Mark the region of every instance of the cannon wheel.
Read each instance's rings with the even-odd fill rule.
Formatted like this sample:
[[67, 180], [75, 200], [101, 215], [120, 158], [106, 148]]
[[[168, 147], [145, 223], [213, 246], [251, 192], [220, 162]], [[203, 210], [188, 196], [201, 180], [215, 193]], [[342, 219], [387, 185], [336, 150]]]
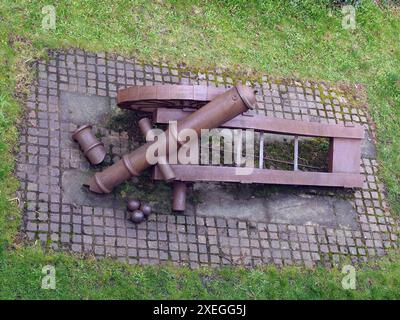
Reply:
[[203, 86], [199, 85], [157, 85], [155, 86], [134, 86], [124, 89], [118, 91], [117, 96], [117, 103], [120, 108], [139, 111], [152, 112], [158, 108], [176, 108], [180, 109], [189, 108], [200, 108], [218, 95], [225, 92], [228, 88]]

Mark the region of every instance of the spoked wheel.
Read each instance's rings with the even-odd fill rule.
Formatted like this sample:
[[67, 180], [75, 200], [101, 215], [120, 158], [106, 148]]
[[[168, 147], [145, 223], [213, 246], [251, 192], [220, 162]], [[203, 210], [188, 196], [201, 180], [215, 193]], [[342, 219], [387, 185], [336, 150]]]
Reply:
[[117, 98], [117, 105], [121, 108], [140, 111], [151, 112], [158, 108], [200, 108], [218, 95], [225, 92], [228, 88], [220, 88], [196, 85], [158, 85], [156, 86], [134, 86], [118, 91]]
[[130, 104], [118, 105], [122, 108], [132, 110], [148, 112], [153, 112], [157, 108], [173, 108], [177, 109], [190, 108], [199, 108], [206, 104], [208, 101], [181, 100], [180, 100], [139, 100], [135, 101], [131, 101]]

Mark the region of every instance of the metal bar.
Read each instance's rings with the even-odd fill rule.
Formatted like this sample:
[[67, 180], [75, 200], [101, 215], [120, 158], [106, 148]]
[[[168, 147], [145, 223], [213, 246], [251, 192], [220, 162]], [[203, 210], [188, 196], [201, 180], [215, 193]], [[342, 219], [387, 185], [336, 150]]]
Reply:
[[[239, 115], [231, 120], [224, 123], [221, 127], [231, 128], [252, 129], [265, 132], [303, 136], [335, 138], [356, 139], [363, 139], [364, 135], [364, 128], [358, 124], [352, 127], [342, 125], [326, 124], [284, 119], [280, 119], [272, 117], [260, 116], [253, 116], [251, 117]], [[183, 119], [193, 112], [187, 110], [160, 108], [155, 110], [153, 121], [156, 123], [168, 123], [169, 121]]]
[[[248, 183], [273, 184], [290, 185], [326, 186], [335, 187], [362, 187], [364, 178], [362, 175], [354, 173], [337, 173], [315, 172], [294, 171], [276, 170], [254, 168], [252, 173], [248, 175], [236, 175], [236, 167], [211, 166], [191, 165], [171, 165], [176, 175], [176, 180], [185, 181], [211, 181], [233, 182]], [[154, 168], [154, 180], [163, 180], [163, 176], [157, 167]]]
[[264, 160], [264, 137], [265, 133], [263, 132], [260, 133], [259, 148], [259, 168], [261, 169], [263, 168]]
[[294, 139], [294, 171], [298, 171], [298, 136], [295, 136]]
[[[264, 159], [270, 161], [284, 164], [293, 165], [294, 165], [294, 163], [289, 161], [280, 160], [272, 158], [265, 156]], [[319, 167], [298, 163], [298, 166], [301, 167], [313, 169], [322, 170], [325, 168]]]
[[241, 130], [236, 130], [235, 133], [236, 152], [236, 156], [235, 163], [237, 167], [240, 167], [242, 163], [242, 156], [243, 138], [243, 131]]

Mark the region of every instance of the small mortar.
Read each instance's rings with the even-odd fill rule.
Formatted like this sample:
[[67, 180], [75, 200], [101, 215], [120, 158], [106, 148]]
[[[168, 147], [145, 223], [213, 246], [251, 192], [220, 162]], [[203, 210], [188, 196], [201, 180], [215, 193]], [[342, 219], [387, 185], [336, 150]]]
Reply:
[[72, 135], [72, 139], [78, 143], [83, 151], [84, 155], [87, 157], [91, 164], [96, 165], [100, 164], [104, 159], [106, 155], [106, 151], [102, 142], [98, 141], [94, 134], [93, 135], [92, 126], [88, 125], [85, 125], [78, 128]]

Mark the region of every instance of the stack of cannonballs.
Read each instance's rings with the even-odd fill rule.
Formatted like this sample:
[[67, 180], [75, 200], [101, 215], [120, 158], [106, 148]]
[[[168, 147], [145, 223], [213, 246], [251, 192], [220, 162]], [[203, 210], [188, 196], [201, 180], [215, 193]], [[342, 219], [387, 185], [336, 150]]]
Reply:
[[128, 199], [127, 201], [128, 217], [129, 220], [136, 224], [143, 222], [150, 215], [152, 210], [150, 205], [146, 203], [140, 203], [138, 200], [134, 199]]

